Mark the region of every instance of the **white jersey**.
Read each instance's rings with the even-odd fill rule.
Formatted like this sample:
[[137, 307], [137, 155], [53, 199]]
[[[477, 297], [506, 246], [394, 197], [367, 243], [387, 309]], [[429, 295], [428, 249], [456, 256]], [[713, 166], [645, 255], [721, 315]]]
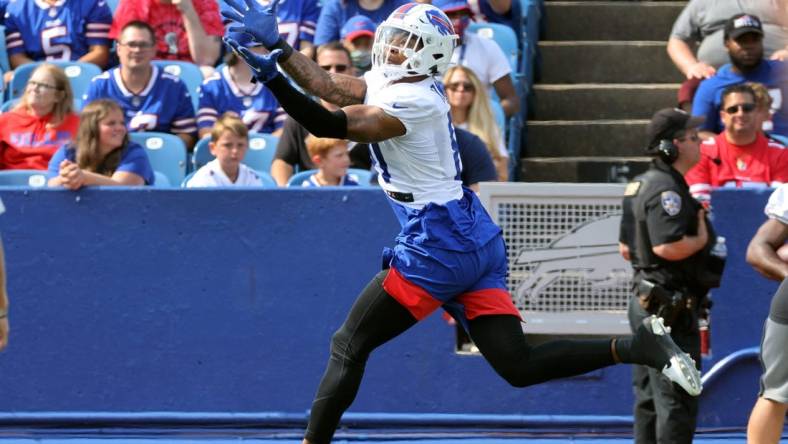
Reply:
[[785, 224], [788, 224], [788, 184], [781, 184], [771, 195], [765, 208], [765, 214], [772, 219], [776, 219]]
[[395, 202], [417, 210], [429, 203], [443, 204], [451, 200], [460, 199], [463, 195], [460, 175], [462, 168], [457, 144], [449, 113], [449, 107], [442, 84], [432, 77], [415, 83], [391, 83], [374, 69], [363, 75], [367, 85], [365, 103], [382, 109], [387, 114], [400, 120], [405, 127], [406, 134], [370, 145], [371, 156], [378, 172], [379, 184]]
[[238, 176], [235, 182], [232, 182], [220, 166], [218, 159], [214, 159], [199, 169], [186, 184], [186, 188], [224, 187], [260, 187], [263, 185], [261, 180], [256, 172], [244, 164], [240, 164]]

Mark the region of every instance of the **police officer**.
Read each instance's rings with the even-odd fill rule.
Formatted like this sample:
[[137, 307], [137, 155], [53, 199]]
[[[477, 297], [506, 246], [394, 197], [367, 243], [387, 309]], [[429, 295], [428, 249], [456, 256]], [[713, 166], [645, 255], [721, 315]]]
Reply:
[[[692, 117], [682, 110], [666, 108], [655, 113], [647, 127], [649, 142], [647, 153], [654, 157], [649, 169], [628, 185], [625, 192], [619, 247], [623, 257], [633, 264], [635, 294], [629, 305], [629, 320], [633, 330], [650, 314], [660, 315], [671, 328], [671, 335], [676, 344], [693, 357], [697, 367], [700, 360], [700, 340], [697, 325], [698, 307], [712, 284], [696, 268], [707, 268], [706, 259], [716, 238], [701, 206], [691, 195], [683, 176], [700, 158], [697, 128], [704, 118]], [[635, 443], [691, 443], [695, 429], [698, 401], [670, 381], [656, 370], [641, 366], [633, 366], [633, 383], [636, 400], [635, 411]]]

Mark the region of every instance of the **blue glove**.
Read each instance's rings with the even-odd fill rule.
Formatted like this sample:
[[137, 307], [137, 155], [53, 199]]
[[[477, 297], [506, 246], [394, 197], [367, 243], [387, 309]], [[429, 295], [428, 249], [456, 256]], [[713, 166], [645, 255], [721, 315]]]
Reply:
[[239, 0], [224, 0], [230, 9], [222, 10], [221, 15], [235, 23], [227, 28], [231, 32], [243, 32], [249, 34], [258, 42], [270, 50], [280, 39], [278, 28], [276, 10], [279, 0], [273, 0], [268, 7], [264, 7], [258, 4], [256, 0], [244, 0], [245, 6], [239, 4]]
[[249, 65], [256, 79], [265, 83], [269, 82], [280, 74], [277, 68], [277, 59], [282, 53], [282, 49], [276, 49], [265, 55], [259, 55], [254, 53], [233, 39], [226, 36], [223, 40], [233, 51]]

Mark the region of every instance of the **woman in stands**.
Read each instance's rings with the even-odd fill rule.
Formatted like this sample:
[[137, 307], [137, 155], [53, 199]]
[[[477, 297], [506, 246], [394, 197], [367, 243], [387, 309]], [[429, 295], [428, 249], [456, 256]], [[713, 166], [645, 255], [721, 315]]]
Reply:
[[459, 128], [466, 129], [480, 138], [488, 148], [495, 165], [499, 181], [508, 181], [508, 154], [502, 136], [502, 130], [497, 124], [490, 103], [490, 99], [479, 79], [470, 69], [458, 65], [448, 69], [443, 79], [448, 98], [453, 125]]
[[111, 100], [99, 99], [88, 104], [83, 110], [77, 136], [73, 144], [62, 146], [53, 156], [49, 164], [49, 186], [61, 186], [75, 191], [83, 186], [99, 185], [108, 186], [118, 185], [131, 186], [152, 185], [154, 181], [154, 174], [146, 152], [143, 147], [129, 140], [123, 113], [119, 105]]
[[53, 65], [44, 63], [38, 66], [33, 72], [18, 104], [10, 111], [0, 115], [0, 169], [30, 169], [45, 170], [54, 152], [61, 146], [71, 141], [76, 134], [79, 123], [79, 116], [73, 112], [73, 93], [67, 77], [61, 69]]

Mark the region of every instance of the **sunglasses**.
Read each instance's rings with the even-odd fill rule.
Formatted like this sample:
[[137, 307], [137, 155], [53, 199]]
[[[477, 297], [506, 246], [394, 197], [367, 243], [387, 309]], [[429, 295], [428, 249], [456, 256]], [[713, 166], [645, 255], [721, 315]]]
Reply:
[[346, 72], [348, 68], [348, 65], [344, 64], [335, 64], [331, 65], [320, 65], [320, 68], [326, 71], [330, 71], [333, 69], [335, 72], [340, 73]]
[[39, 82], [30, 80], [27, 84], [27, 87], [32, 89], [53, 90], [59, 90], [58, 86], [51, 85], [44, 83]]
[[736, 105], [730, 106], [725, 108], [724, 111], [728, 114], [735, 114], [741, 109], [745, 113], [749, 113], [753, 111], [757, 106], [753, 103], [744, 103], [746, 104]]
[[451, 91], [457, 91], [461, 90], [465, 91], [474, 92], [475, 90], [473, 84], [469, 82], [452, 82], [447, 85], [446, 88]]

